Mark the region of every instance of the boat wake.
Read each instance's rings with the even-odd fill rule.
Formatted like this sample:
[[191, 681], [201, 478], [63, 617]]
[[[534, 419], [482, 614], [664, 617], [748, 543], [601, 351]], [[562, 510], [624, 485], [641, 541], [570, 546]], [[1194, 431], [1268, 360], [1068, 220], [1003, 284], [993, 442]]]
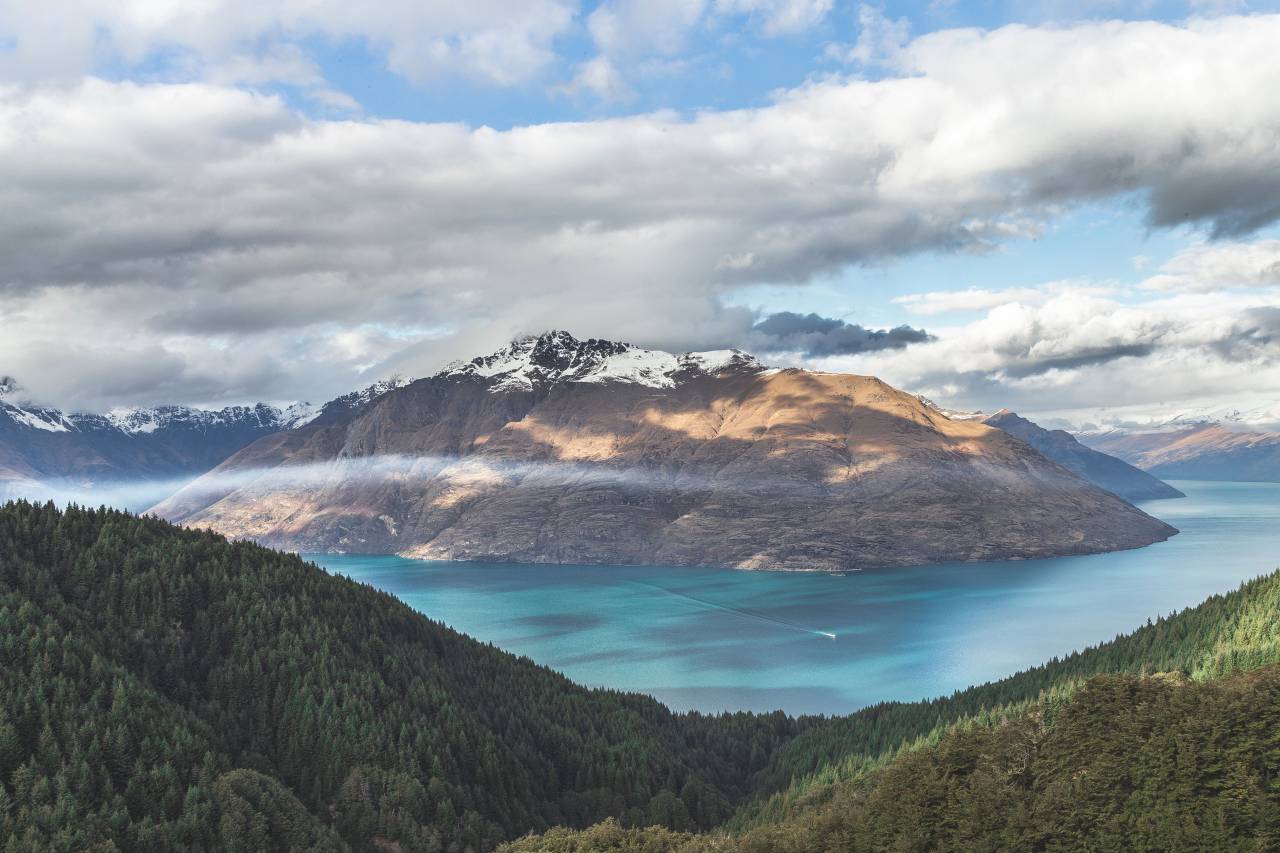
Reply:
[[810, 628], [787, 620], [746, 609], [724, 605], [654, 584], [641, 581], [630, 581], [634, 585], [644, 587], [651, 590], [695, 603], [705, 607], [733, 614], [745, 618], [768, 623], [793, 630], [835, 640], [838, 636], [832, 632]]

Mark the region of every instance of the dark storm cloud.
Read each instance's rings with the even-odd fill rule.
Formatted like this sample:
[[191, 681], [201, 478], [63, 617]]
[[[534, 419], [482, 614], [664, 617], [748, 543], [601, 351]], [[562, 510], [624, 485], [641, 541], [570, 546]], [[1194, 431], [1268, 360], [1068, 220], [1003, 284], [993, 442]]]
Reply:
[[1239, 362], [1257, 359], [1280, 359], [1280, 307], [1258, 307], [1246, 311], [1228, 334], [1212, 344], [1213, 349], [1223, 358]]
[[1030, 356], [1007, 367], [1003, 372], [1009, 376], [1024, 377], [1043, 374], [1053, 370], [1070, 370], [1100, 365], [1124, 358], [1141, 358], [1152, 354], [1158, 346], [1154, 341], [1140, 343], [1124, 343], [1107, 346], [1092, 347], [1068, 354], [1049, 358], [1035, 358]]
[[1280, 175], [1275, 172], [1261, 172], [1243, 163], [1227, 168], [1208, 168], [1191, 163], [1186, 170], [1179, 170], [1151, 193], [1148, 220], [1153, 226], [1168, 227], [1191, 223], [1208, 223], [1213, 239], [1236, 238], [1247, 235], [1280, 220]]
[[889, 329], [876, 330], [811, 313], [806, 315], [790, 312], [780, 312], [771, 315], [755, 324], [750, 331], [749, 340], [750, 346], [762, 352], [785, 352], [800, 353], [809, 357], [852, 355], [890, 349], [900, 349], [911, 344], [930, 341], [934, 338], [923, 329], [915, 329], [905, 325]]

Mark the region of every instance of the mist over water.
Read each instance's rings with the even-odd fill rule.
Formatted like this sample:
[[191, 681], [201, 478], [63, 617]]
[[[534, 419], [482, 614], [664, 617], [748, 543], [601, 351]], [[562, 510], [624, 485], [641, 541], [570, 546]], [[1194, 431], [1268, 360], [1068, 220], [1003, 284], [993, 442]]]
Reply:
[[654, 492], [693, 492], [714, 490], [720, 495], [764, 490], [793, 498], [822, 495], [827, 489], [823, 484], [791, 478], [733, 476], [727, 483], [682, 466], [630, 466], [613, 462], [505, 459], [474, 454], [466, 456], [391, 454], [344, 456], [321, 462], [255, 467], [238, 467], [181, 477], [98, 482], [68, 478], [48, 478], [0, 483], [0, 501], [18, 498], [39, 501], [51, 500], [59, 504], [103, 505], [142, 512], [177, 494], [189, 505], [199, 507], [242, 489], [254, 495], [268, 495], [274, 491], [307, 490], [321, 492], [327, 488], [386, 483], [423, 487], [434, 483], [499, 488], [518, 483], [527, 486], [608, 486]]
[[37, 481], [16, 481], [0, 484], [0, 503], [18, 499], [39, 502], [51, 501], [61, 506], [73, 504], [92, 507], [105, 506], [137, 513], [144, 512], [190, 483], [193, 476], [167, 479], [134, 480], [119, 482], [86, 483], [68, 479], [49, 479]]
[[[119, 508], [141, 513], [156, 507], [163, 515], [181, 521], [236, 492], [244, 499], [268, 501], [281, 492], [308, 492], [317, 496], [358, 486], [392, 484], [409, 491], [461, 487], [481, 492], [521, 486], [536, 488], [605, 488], [645, 495], [714, 495], [719, 499], [763, 493], [782, 499], [822, 499], [840, 491], [848, 470], [844, 461], [833, 465], [825, 478], [799, 474], [784, 468], [760, 474], [728, 473], [701, 466], [697, 460], [672, 459], [657, 463], [635, 464], [621, 459], [527, 459], [475, 452], [463, 455], [382, 453], [341, 455], [324, 461], [290, 462], [262, 466], [230, 465], [205, 472], [152, 477], [117, 478], [113, 475], [46, 476], [0, 481], [0, 502], [15, 499]], [[1018, 483], [1022, 474], [976, 455], [964, 458], [934, 460], [930, 465], [939, 476], [951, 465], [969, 475], [977, 472], [995, 482]], [[880, 459], [887, 466], [895, 464], [894, 458]]]
[[415, 608], [466, 633], [560, 670], [582, 684], [646, 692], [678, 709], [787, 711], [793, 713], [844, 713], [879, 701], [929, 698], [1006, 675], [1130, 631], [1149, 619], [1192, 605], [1280, 566], [1280, 484], [1176, 482], [1188, 498], [1147, 503], [1143, 508], [1183, 531], [1171, 540], [1133, 551], [1045, 560], [950, 564], [839, 575], [660, 567], [524, 565], [424, 562], [385, 556], [308, 555], [323, 566], [388, 591]]

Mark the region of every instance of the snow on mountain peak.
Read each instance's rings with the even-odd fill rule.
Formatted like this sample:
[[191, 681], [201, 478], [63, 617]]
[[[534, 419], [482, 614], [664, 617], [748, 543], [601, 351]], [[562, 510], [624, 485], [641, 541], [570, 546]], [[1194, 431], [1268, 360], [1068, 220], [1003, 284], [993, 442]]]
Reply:
[[[921, 401], [925, 406], [944, 415], [949, 419], [955, 421], [971, 421], [984, 419], [989, 416], [981, 411], [974, 411], [950, 409], [942, 406], [924, 395], [916, 395], [917, 399]], [[1009, 412], [1006, 408], [1000, 412]]]
[[729, 372], [758, 372], [766, 369], [752, 355], [736, 350], [685, 353], [678, 356], [663, 351], [646, 349], [627, 343], [596, 339], [578, 340], [565, 331], [552, 331], [543, 334], [518, 338], [493, 354], [451, 364], [436, 376], [447, 378], [476, 377], [492, 381], [491, 392], [529, 390], [560, 382], [625, 383], [657, 388], [673, 387], [679, 382], [699, 376], [714, 376]]
[[322, 410], [308, 402], [294, 402], [282, 411], [282, 425], [287, 429], [294, 429], [305, 425], [316, 419]]
[[414, 379], [398, 375], [394, 375], [386, 379], [378, 381], [360, 390], [354, 391], [334, 399], [318, 409], [310, 410], [287, 424], [287, 428], [299, 428], [307, 425], [328, 412], [328, 417], [336, 417], [360, 408], [392, 391], [410, 384]]
[[1180, 409], [1171, 414], [1154, 414], [1139, 418], [1113, 419], [1102, 418], [1083, 425], [1076, 433], [1090, 436], [1171, 432], [1177, 432], [1215, 427], [1237, 432], [1280, 432], [1280, 403], [1265, 403], [1244, 409], [1231, 405], [1210, 405]]
[[68, 432], [72, 428], [59, 411], [54, 409], [38, 408], [26, 408], [0, 403], [0, 411], [8, 415], [11, 420], [20, 425], [47, 432]]
[[68, 416], [68, 421], [78, 428], [113, 428], [129, 435], [145, 435], [169, 429], [202, 431], [217, 427], [244, 425], [253, 427], [289, 429], [313, 418], [317, 413], [311, 403], [292, 403], [284, 409], [261, 403], [251, 406], [232, 406], [217, 410], [206, 410], [174, 405], [137, 408], [121, 407], [110, 410], [105, 415], [73, 414]]
[[0, 377], [0, 415], [5, 415], [9, 420], [18, 425], [47, 432], [68, 432], [73, 428], [59, 410], [38, 405], [29, 401], [13, 401], [12, 398], [24, 389], [12, 376], [4, 375]]

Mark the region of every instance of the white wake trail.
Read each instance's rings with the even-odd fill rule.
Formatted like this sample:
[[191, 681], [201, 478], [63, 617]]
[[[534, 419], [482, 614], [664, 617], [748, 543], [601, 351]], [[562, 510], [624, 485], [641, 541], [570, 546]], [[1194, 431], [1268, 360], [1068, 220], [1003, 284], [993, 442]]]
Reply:
[[838, 636], [832, 632], [815, 629], [779, 618], [745, 609], [737, 608], [710, 601], [675, 590], [642, 581], [630, 581], [634, 584], [675, 597], [687, 600], [706, 607], [718, 610], [742, 617], [772, 624], [793, 630], [835, 640]]

